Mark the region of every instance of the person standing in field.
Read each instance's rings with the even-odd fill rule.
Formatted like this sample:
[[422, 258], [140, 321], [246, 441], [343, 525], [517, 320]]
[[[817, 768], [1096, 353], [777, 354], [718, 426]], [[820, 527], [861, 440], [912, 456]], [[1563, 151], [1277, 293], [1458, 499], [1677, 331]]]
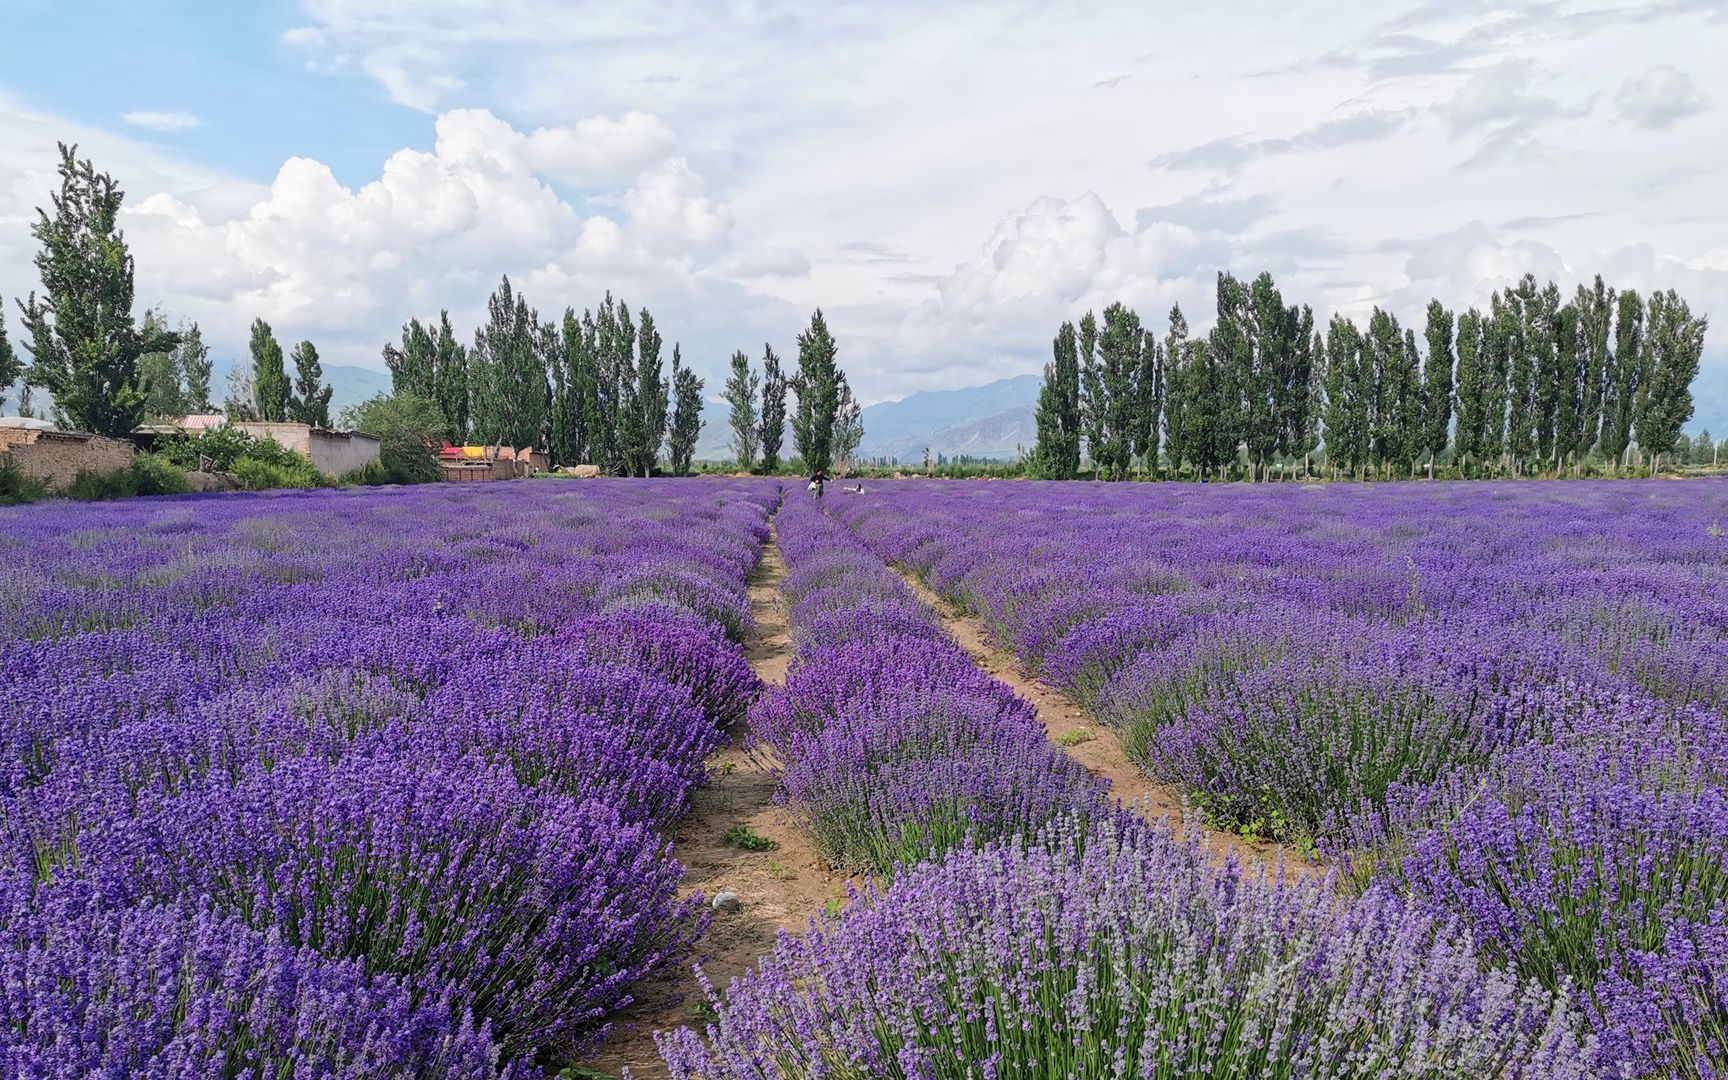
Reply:
[[809, 489], [819, 501], [822, 499], [827, 478], [824, 470], [819, 469], [812, 473]]

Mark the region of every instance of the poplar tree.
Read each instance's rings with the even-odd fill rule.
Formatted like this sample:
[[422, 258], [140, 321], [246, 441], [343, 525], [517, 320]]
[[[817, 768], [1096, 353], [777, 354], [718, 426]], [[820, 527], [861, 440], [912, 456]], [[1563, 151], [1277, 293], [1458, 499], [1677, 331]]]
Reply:
[[1105, 419], [1098, 407], [1103, 398], [1095, 385], [1100, 378], [1097, 355], [1098, 328], [1096, 318], [1090, 310], [1079, 321], [1076, 334], [1077, 360], [1080, 382], [1081, 429], [1086, 442], [1086, 456], [1092, 460], [1095, 476], [1102, 476], [1098, 453], [1106, 438], [1104, 429]]
[[1491, 297], [1490, 312], [1483, 325], [1482, 363], [1483, 367], [1483, 426], [1479, 429], [1481, 439], [1478, 449], [1485, 459], [1494, 462], [1496, 468], [1503, 468], [1509, 407], [1509, 385], [1512, 349], [1517, 327], [1516, 317], [1507, 307], [1498, 293]]
[[91, 161], [76, 159], [76, 147], [59, 144], [61, 190], [52, 198], [53, 212], [38, 208], [38, 220], [30, 230], [41, 248], [34, 261], [44, 293], [34, 292], [19, 306], [32, 360], [24, 380], [51, 393], [56, 414], [69, 426], [106, 436], [126, 438], [142, 419], [147, 394], [138, 370], [140, 356], [173, 348], [176, 336], [160, 327], [141, 332], [133, 317], [135, 274], [134, 261], [116, 220], [125, 196], [111, 175], [96, 172]]
[[[1231, 342], [1238, 347], [1234, 355], [1242, 396], [1243, 435], [1253, 480], [1263, 478], [1279, 447], [1283, 427], [1284, 373], [1291, 347], [1291, 329], [1282, 300], [1270, 274], [1263, 272], [1246, 288], [1227, 275], [1220, 276], [1219, 297], [1219, 320], [1232, 319], [1242, 333]], [[1226, 303], [1231, 304], [1226, 317]]]
[[4, 306], [4, 298], [0, 296], [0, 407], [5, 406], [6, 394], [18, 379], [22, 371], [22, 364], [8, 338], [5, 321]]
[[750, 368], [748, 356], [742, 351], [735, 351], [731, 359], [731, 374], [724, 387], [724, 397], [730, 407], [730, 419], [732, 431], [732, 448], [740, 471], [750, 471], [755, 463], [759, 432], [757, 407], [758, 377]]
[[385, 344], [383, 351], [383, 358], [392, 378], [392, 394], [412, 394], [426, 400], [434, 400], [436, 396], [436, 346], [432, 336], [418, 318], [412, 318], [403, 326], [400, 346]]
[[268, 323], [259, 317], [252, 323], [250, 346], [252, 369], [253, 402], [259, 421], [280, 422], [288, 420], [291, 398], [291, 385], [285, 368], [283, 351]]
[[787, 380], [781, 366], [780, 359], [769, 344], [765, 343], [764, 348], [760, 419], [759, 444], [763, 471], [771, 475], [778, 470], [785, 425]]
[[488, 322], [476, 331], [470, 358], [470, 374], [472, 378], [472, 421], [476, 437], [487, 443], [522, 448], [541, 444], [547, 415], [548, 388], [537, 317], [505, 276], [488, 301]]
[[1278, 431], [1275, 454], [1287, 458], [1306, 457], [1317, 444], [1317, 418], [1310, 413], [1321, 388], [1314, 376], [1317, 348], [1311, 307], [1305, 305], [1284, 308], [1275, 400]]
[[674, 401], [668, 435], [668, 459], [672, 475], [685, 476], [690, 473], [692, 458], [702, 430], [702, 394], [705, 382], [689, 368], [682, 365], [680, 347], [675, 343], [672, 358], [671, 384]]
[[1398, 408], [1400, 373], [1403, 363], [1403, 336], [1395, 317], [1376, 306], [1370, 317], [1367, 332], [1363, 338], [1362, 362], [1358, 370], [1358, 379], [1362, 384], [1368, 424], [1367, 465], [1383, 468], [1399, 456], [1402, 417]]
[[1064, 321], [1052, 343], [1052, 360], [1045, 365], [1044, 377], [1035, 412], [1036, 442], [1033, 457], [1038, 474], [1048, 479], [1069, 480], [1078, 474], [1081, 459], [1082, 409], [1078, 344], [1074, 324]]
[[1615, 290], [1606, 287], [1600, 275], [1596, 275], [1592, 287], [1579, 286], [1575, 301], [1579, 315], [1579, 338], [1580, 418], [1576, 441], [1570, 449], [1581, 459], [1588, 453], [1602, 435], [1612, 363], [1610, 344], [1615, 302]]
[[1537, 417], [1535, 343], [1537, 292], [1533, 275], [1527, 274], [1517, 287], [1507, 293], [1503, 328], [1508, 358], [1506, 447], [1515, 476], [1536, 450]]
[[432, 355], [433, 372], [432, 395], [445, 422], [444, 437], [459, 445], [466, 442], [470, 419], [470, 391], [467, 348], [455, 337], [447, 309], [440, 311], [438, 332], [433, 340]]
[[209, 348], [203, 341], [199, 325], [195, 322], [183, 323], [179, 332], [180, 341], [176, 349], [178, 367], [184, 378], [183, 405], [188, 413], [208, 414], [214, 411], [211, 382], [213, 368]]
[[840, 419], [842, 374], [837, 362], [837, 348], [820, 308], [813, 313], [809, 326], [798, 335], [799, 368], [791, 386], [797, 396], [797, 408], [790, 414], [794, 445], [807, 470], [826, 473], [832, 468], [836, 423]]
[[[1531, 359], [1532, 382], [1531, 395], [1535, 454], [1542, 463], [1549, 466], [1555, 462], [1561, 394], [1565, 379], [1561, 350], [1561, 319], [1558, 287], [1551, 280], [1547, 285], [1534, 291], [1534, 300], [1526, 304], [1526, 343]], [[1525, 280], [1534, 286], [1534, 275], [1526, 275]]]
[[1643, 302], [1636, 290], [1629, 289], [1620, 293], [1616, 310], [1614, 352], [1608, 363], [1609, 374], [1605, 388], [1602, 431], [1600, 441], [1602, 453], [1619, 467], [1630, 444], [1639, 388], [1639, 373], [1643, 350]]
[[1158, 469], [1165, 377], [1163, 353], [1151, 329], [1143, 329], [1140, 353], [1140, 365], [1135, 377], [1134, 431], [1132, 453], [1143, 461], [1148, 474], [1155, 475]]
[[1486, 373], [1483, 352], [1483, 318], [1479, 310], [1473, 307], [1458, 317], [1456, 339], [1456, 450], [1458, 462], [1461, 469], [1484, 452], [1487, 402]]
[[1216, 412], [1200, 421], [1198, 430], [1203, 432], [1209, 467], [1226, 468], [1235, 462], [1246, 430], [1255, 430], [1259, 421], [1248, 401], [1253, 383], [1253, 346], [1248, 289], [1230, 274], [1221, 272], [1217, 275], [1216, 294], [1217, 319], [1209, 335], [1203, 363], [1210, 372], [1209, 379], [1215, 385], [1201, 388], [1194, 401], [1204, 400]]
[[1102, 478], [1118, 480], [1126, 476], [1133, 448], [1138, 401], [1134, 382], [1140, 368], [1144, 335], [1137, 315], [1120, 303], [1113, 303], [1105, 310], [1103, 329], [1098, 339], [1098, 355], [1085, 386], [1087, 411], [1093, 416], [1093, 441], [1089, 450]]
[[320, 359], [314, 345], [309, 341], [302, 341], [295, 348], [292, 355], [296, 373], [294, 391], [290, 401], [290, 412], [294, 420], [316, 427], [329, 428], [331, 423], [329, 406], [333, 393], [333, 388], [323, 383]]
[[1578, 307], [1569, 302], [1556, 309], [1554, 325], [1555, 376], [1556, 384], [1553, 394], [1555, 401], [1551, 458], [1557, 472], [1575, 452], [1582, 434], [1585, 390], [1584, 353], [1580, 345], [1580, 317]]
[[1177, 473], [1188, 458], [1187, 397], [1187, 372], [1189, 345], [1187, 321], [1178, 304], [1173, 304], [1168, 316], [1168, 326], [1163, 349], [1165, 372], [1164, 432], [1167, 455], [1171, 470]]
[[1326, 343], [1327, 371], [1324, 440], [1329, 465], [1335, 470], [1341, 466], [1347, 473], [1354, 474], [1367, 465], [1370, 436], [1369, 383], [1363, 377], [1362, 369], [1366, 358], [1361, 334], [1352, 322], [1340, 315], [1334, 315], [1329, 324]]
[[1651, 294], [1648, 305], [1641, 374], [1645, 383], [1634, 425], [1639, 448], [1651, 454], [1651, 471], [1654, 475], [1661, 455], [1674, 452], [1681, 437], [1681, 429], [1694, 413], [1694, 403], [1690, 388], [1699, 369], [1707, 322], [1704, 317], [1693, 318], [1687, 303], [1672, 290]]
[[[183, 380], [180, 364], [179, 346], [144, 353], [139, 360], [140, 381], [146, 390], [146, 402], [143, 415], [151, 421], [182, 416], [187, 413]], [[156, 336], [166, 330], [166, 323], [158, 310], [147, 310], [144, 315], [143, 332], [148, 336]]]
[[1446, 450], [1452, 417], [1454, 365], [1453, 348], [1454, 317], [1436, 298], [1428, 304], [1425, 337], [1428, 350], [1424, 368], [1422, 402], [1424, 417], [1424, 446], [1429, 458], [1429, 477], [1433, 479], [1437, 457]]
[[630, 398], [634, 414], [628, 417], [625, 466], [629, 475], [647, 477], [652, 475], [666, 431], [670, 386], [662, 376], [661, 348], [662, 340], [651, 314], [644, 307], [641, 311], [637, 334], [637, 358], [634, 370], [636, 378], [635, 392]]

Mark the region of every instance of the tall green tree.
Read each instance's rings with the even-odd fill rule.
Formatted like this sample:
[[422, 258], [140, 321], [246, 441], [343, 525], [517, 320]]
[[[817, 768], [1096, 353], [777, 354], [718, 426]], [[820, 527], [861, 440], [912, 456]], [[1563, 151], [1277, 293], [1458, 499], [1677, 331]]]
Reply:
[[1334, 315], [1328, 327], [1326, 345], [1327, 371], [1324, 443], [1329, 466], [1353, 475], [1368, 465], [1371, 435], [1370, 386], [1362, 371], [1367, 358], [1361, 333], [1351, 321], [1341, 315]]
[[1236, 461], [1238, 447], [1252, 434], [1257, 444], [1273, 428], [1269, 402], [1260, 401], [1263, 388], [1255, 369], [1253, 319], [1250, 290], [1230, 274], [1219, 272], [1216, 285], [1216, 320], [1208, 338], [1208, 351], [1202, 362], [1210, 368], [1218, 385], [1215, 391], [1205, 391], [1218, 413], [1206, 420], [1207, 439], [1216, 452], [1221, 440], [1230, 442], [1231, 449], [1207, 464], [1221, 468]]
[[730, 408], [730, 422], [732, 430], [732, 448], [739, 470], [750, 471], [756, 463], [757, 441], [759, 437], [757, 396], [760, 378], [751, 370], [748, 356], [742, 350], [734, 352], [731, 359], [731, 373], [724, 387], [723, 395]]
[[1073, 479], [1078, 473], [1081, 457], [1082, 425], [1081, 379], [1078, 348], [1074, 324], [1064, 321], [1054, 340], [1052, 360], [1046, 365], [1035, 412], [1036, 441], [1033, 457], [1037, 474], [1050, 479]]
[[778, 470], [785, 429], [787, 380], [778, 357], [770, 344], [765, 343], [764, 349], [759, 430], [759, 444], [763, 471], [770, 474]]
[[1447, 448], [1452, 417], [1454, 365], [1453, 346], [1454, 316], [1436, 298], [1428, 304], [1425, 334], [1427, 352], [1423, 375], [1422, 405], [1424, 416], [1423, 450], [1428, 454], [1430, 479], [1434, 474], [1435, 461]]
[[[1562, 361], [1560, 296], [1557, 285], [1551, 281], [1534, 292], [1534, 301], [1526, 305], [1526, 344], [1531, 357], [1532, 371], [1531, 401], [1534, 426], [1534, 453], [1545, 467], [1555, 463], [1562, 389], [1567, 380]], [[1534, 282], [1534, 275], [1526, 275], [1527, 281]]]
[[1232, 286], [1233, 309], [1225, 315], [1226, 294], [1221, 280], [1219, 299], [1221, 321], [1227, 317], [1241, 323], [1243, 348], [1238, 352], [1238, 376], [1242, 390], [1242, 412], [1243, 438], [1252, 479], [1261, 479], [1269, 475], [1269, 466], [1280, 450], [1286, 422], [1282, 410], [1288, 406], [1286, 382], [1294, 348], [1292, 319], [1270, 274], [1263, 272], [1246, 288], [1224, 275]]
[[0, 408], [5, 405], [6, 395], [22, 373], [23, 366], [8, 338], [5, 322], [4, 307], [4, 300], [0, 297]]
[[178, 358], [177, 366], [184, 378], [184, 407], [188, 413], [209, 414], [215, 410], [211, 382], [213, 366], [208, 345], [204, 343], [199, 325], [195, 322], [182, 323], [179, 333], [180, 341], [176, 350]]
[[1592, 288], [1579, 285], [1574, 302], [1579, 314], [1579, 424], [1576, 440], [1570, 449], [1579, 459], [1589, 453], [1601, 436], [1611, 374], [1612, 354], [1610, 343], [1615, 303], [1615, 290], [1606, 287], [1601, 276], [1596, 274]]
[[393, 394], [413, 394], [423, 401], [436, 400], [436, 359], [434, 338], [419, 318], [412, 318], [402, 329], [400, 346], [385, 344], [383, 351], [383, 358], [392, 378]]
[[629, 475], [645, 477], [652, 476], [666, 432], [670, 391], [669, 381], [664, 378], [661, 358], [662, 340], [651, 314], [645, 308], [640, 311], [637, 335], [636, 387], [630, 400], [635, 410], [627, 425], [626, 470]]
[[1577, 451], [1584, 425], [1586, 378], [1583, 366], [1587, 358], [1580, 339], [1580, 311], [1574, 303], [1569, 302], [1556, 309], [1554, 322], [1555, 370], [1556, 380], [1553, 437], [1550, 459], [1557, 471]]
[[433, 340], [432, 357], [433, 368], [432, 397], [446, 422], [441, 436], [459, 445], [465, 443], [468, 433], [470, 406], [470, 393], [467, 348], [455, 337], [447, 309], [441, 310], [438, 331]]
[[259, 420], [270, 422], [288, 421], [291, 396], [291, 384], [285, 368], [283, 351], [268, 323], [258, 317], [252, 325], [250, 347], [254, 407]]
[[1537, 449], [1538, 404], [1536, 382], [1540, 327], [1539, 298], [1534, 276], [1527, 274], [1514, 289], [1506, 293], [1502, 316], [1504, 320], [1501, 329], [1508, 356], [1506, 438], [1505, 447], [1514, 475], [1518, 475]]
[[1150, 329], [1142, 329], [1139, 369], [1134, 376], [1134, 409], [1132, 454], [1143, 462], [1149, 475], [1156, 475], [1160, 448], [1165, 375], [1163, 353], [1156, 337]]
[[1313, 327], [1312, 311], [1305, 305], [1303, 323], [1310, 328], [1309, 339], [1308, 381], [1306, 389], [1306, 403], [1301, 419], [1302, 425], [1296, 445], [1292, 448], [1292, 457], [1299, 456], [1303, 459], [1303, 476], [1311, 475], [1312, 457], [1322, 445], [1321, 429], [1327, 405], [1326, 391], [1329, 384], [1329, 362], [1321, 332]]
[[519, 448], [541, 445], [547, 416], [548, 384], [541, 351], [538, 317], [505, 276], [488, 301], [488, 321], [477, 333], [469, 356], [472, 393], [472, 424], [475, 436], [486, 443]]
[[142, 418], [148, 397], [139, 372], [140, 356], [173, 348], [175, 337], [164, 329], [140, 330], [134, 319], [134, 261], [116, 221], [125, 195], [110, 175], [96, 172], [91, 161], [76, 159], [76, 147], [59, 144], [61, 190], [53, 198], [53, 213], [40, 209], [31, 233], [42, 248], [34, 260], [44, 292], [40, 297], [33, 291], [20, 307], [32, 359], [25, 381], [51, 393], [56, 414], [68, 425], [102, 435], [126, 438]]
[[1466, 468], [1484, 453], [1487, 403], [1487, 381], [1483, 339], [1484, 321], [1480, 311], [1473, 307], [1458, 317], [1456, 339], [1456, 453], [1461, 468]]
[[1077, 361], [1080, 383], [1081, 427], [1086, 447], [1085, 456], [1089, 458], [1100, 476], [1102, 472], [1097, 457], [1097, 450], [1106, 440], [1104, 415], [1097, 407], [1103, 400], [1094, 385], [1101, 379], [1097, 352], [1098, 324], [1094, 314], [1089, 310], [1078, 322], [1076, 337]]
[[849, 471], [856, 462], [856, 453], [864, 433], [860, 405], [854, 397], [843, 371], [837, 375], [837, 406], [832, 448], [833, 466], [842, 471]]
[[1163, 419], [1165, 448], [1170, 468], [1177, 473], [1190, 458], [1188, 438], [1187, 403], [1189, 391], [1187, 375], [1189, 345], [1187, 321], [1178, 304], [1173, 304], [1167, 318], [1168, 327], [1162, 350], [1165, 368], [1164, 413]]
[[1403, 459], [1410, 417], [1403, 407], [1407, 393], [1416, 380], [1407, 362], [1402, 331], [1395, 316], [1377, 307], [1372, 311], [1363, 341], [1363, 361], [1357, 375], [1364, 384], [1363, 395], [1369, 406], [1369, 426], [1368, 465], [1387, 470]]
[[1639, 448], [1651, 454], [1651, 469], [1654, 473], [1661, 455], [1673, 453], [1682, 437], [1681, 430], [1695, 410], [1690, 386], [1698, 374], [1708, 319], [1691, 315], [1688, 304], [1672, 290], [1652, 293], [1648, 305], [1644, 349], [1643, 378], [1646, 384], [1634, 425]]
[[826, 473], [833, 468], [834, 437], [837, 423], [840, 419], [842, 373], [837, 361], [837, 347], [819, 308], [813, 313], [809, 326], [798, 335], [799, 365], [792, 386], [797, 398], [797, 406], [790, 417], [795, 449], [809, 471]]
[[1613, 354], [1608, 363], [1609, 376], [1606, 380], [1600, 445], [1603, 455], [1619, 465], [1630, 445], [1637, 406], [1640, 368], [1643, 352], [1643, 301], [1637, 291], [1629, 289], [1619, 293], [1614, 327], [1615, 341]]
[[1084, 384], [1085, 409], [1093, 418], [1089, 453], [1102, 478], [1119, 480], [1126, 477], [1133, 452], [1138, 400], [1135, 381], [1142, 365], [1141, 352], [1144, 346], [1144, 335], [1137, 315], [1119, 302], [1106, 308], [1095, 362], [1089, 366]]
[[1277, 431], [1274, 455], [1292, 459], [1306, 456], [1317, 444], [1317, 417], [1310, 415], [1321, 384], [1314, 375], [1317, 348], [1312, 309], [1307, 305], [1292, 305], [1283, 309], [1278, 333], [1273, 397]]
[[689, 474], [693, 456], [702, 428], [702, 396], [704, 381], [682, 363], [680, 349], [675, 342], [672, 358], [672, 390], [674, 402], [668, 435], [668, 458], [672, 474], [683, 477]]
[[320, 358], [312, 341], [302, 341], [295, 348], [292, 354], [295, 370], [294, 392], [290, 404], [293, 420], [316, 427], [327, 428], [331, 425], [330, 404], [334, 389], [323, 382]]
[[[139, 359], [140, 379], [146, 390], [147, 397], [143, 415], [150, 420], [160, 420], [184, 416], [188, 411], [181, 365], [180, 347], [177, 343], [176, 347], [160, 349], [143, 354]], [[159, 337], [168, 328], [160, 311], [152, 309], [145, 312], [142, 330], [146, 336]]]

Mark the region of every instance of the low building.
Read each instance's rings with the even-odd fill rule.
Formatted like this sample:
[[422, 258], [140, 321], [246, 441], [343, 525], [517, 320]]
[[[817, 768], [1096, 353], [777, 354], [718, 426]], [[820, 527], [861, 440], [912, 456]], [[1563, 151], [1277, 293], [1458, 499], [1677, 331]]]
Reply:
[[25, 476], [41, 481], [53, 489], [64, 489], [82, 472], [107, 474], [128, 468], [135, 450], [130, 442], [77, 431], [60, 430], [47, 421], [8, 417], [0, 419], [0, 453], [16, 465]]
[[[331, 478], [337, 478], [381, 459], [381, 440], [378, 436], [358, 431], [336, 431], [293, 422], [236, 421], [231, 426], [257, 439], [270, 438], [286, 448], [309, 458], [320, 473]], [[156, 439], [167, 435], [192, 434], [223, 426], [229, 422], [220, 414], [200, 414], [161, 423], [140, 426], [134, 432], [134, 440], [141, 448], [150, 449]]]
[[526, 477], [549, 469], [548, 455], [531, 447], [519, 450], [506, 446], [455, 446], [447, 443], [437, 451], [443, 480], [450, 482], [468, 482], [512, 479]]

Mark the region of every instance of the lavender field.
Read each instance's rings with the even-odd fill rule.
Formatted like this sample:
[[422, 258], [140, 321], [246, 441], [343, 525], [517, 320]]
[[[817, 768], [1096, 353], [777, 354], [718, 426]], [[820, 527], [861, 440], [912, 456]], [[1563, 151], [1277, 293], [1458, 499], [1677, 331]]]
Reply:
[[[884, 482], [817, 500], [771, 480], [592, 481], [49, 505], [0, 511], [1, 1075], [25, 1077], [551, 1077], [628, 1028], [631, 1007], [686, 978], [688, 1023], [661, 1025], [638, 1073], [692, 1078], [1709, 1077], [1728, 1075], [1728, 646], [1728, 490], [1711, 481], [1347, 486]], [[782, 817], [826, 870], [849, 878], [848, 901], [815, 910], [735, 981], [688, 980], [740, 916], [689, 890], [677, 845], [706, 785], [727, 783], [707, 762], [735, 740], [772, 779]], [[1187, 807], [1180, 822], [1119, 799], [1013, 684], [1019, 671], [1061, 693], [1098, 727], [1098, 740]], [[784, 679], [757, 677], [758, 599], [782, 622], [794, 659]], [[989, 670], [955, 633], [960, 618], [979, 619], [1004, 663]]]

